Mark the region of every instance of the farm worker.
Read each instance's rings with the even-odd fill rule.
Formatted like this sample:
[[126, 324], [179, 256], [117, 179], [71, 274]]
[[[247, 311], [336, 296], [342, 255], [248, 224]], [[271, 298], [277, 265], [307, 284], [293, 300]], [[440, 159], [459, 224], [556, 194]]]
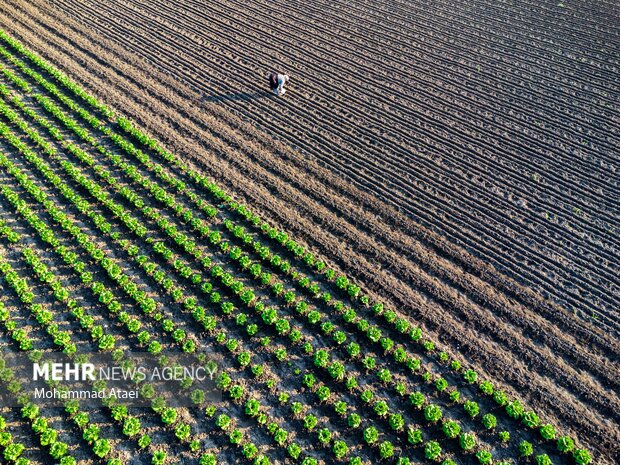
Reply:
[[281, 74], [273, 72], [269, 76], [269, 81], [270, 89], [277, 95], [281, 96], [286, 92], [285, 85], [289, 80], [289, 76], [285, 74]]

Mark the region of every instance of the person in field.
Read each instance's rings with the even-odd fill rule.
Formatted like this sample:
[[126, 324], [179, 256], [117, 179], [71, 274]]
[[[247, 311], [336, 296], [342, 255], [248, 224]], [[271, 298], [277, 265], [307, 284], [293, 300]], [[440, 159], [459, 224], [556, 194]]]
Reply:
[[277, 72], [272, 72], [268, 78], [271, 91], [275, 93], [276, 95], [281, 96], [286, 92], [285, 85], [289, 81], [289, 76], [285, 74], [275, 73]]

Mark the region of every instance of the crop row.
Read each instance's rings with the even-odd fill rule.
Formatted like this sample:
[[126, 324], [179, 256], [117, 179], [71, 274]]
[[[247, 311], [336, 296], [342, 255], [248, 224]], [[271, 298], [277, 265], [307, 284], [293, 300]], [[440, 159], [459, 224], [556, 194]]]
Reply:
[[[142, 262], [152, 275], [156, 273], [155, 269], [148, 265], [154, 265], [148, 263]], [[98, 222], [103, 231], [109, 231], [108, 227], [103, 224], [101, 219], [99, 219]], [[158, 351], [160, 350], [160, 345], [149, 345], [149, 350]], [[181, 292], [180, 289], [170, 289], [171, 293], [174, 294]], [[116, 307], [113, 301], [109, 301], [109, 305]], [[102, 289], [100, 294], [105, 296], [106, 291]], [[173, 329], [171, 325], [170, 327], [166, 327], [169, 332]], [[113, 273], [119, 270], [112, 268]], [[176, 299], [181, 299], [180, 295]], [[155, 246], [155, 250], [159, 248]], [[186, 350], [186, 346], [184, 346], [184, 350]], [[175, 332], [177, 331], [173, 331], [173, 333]], [[170, 322], [165, 322], [168, 323]]]
[[[123, 276], [118, 267], [106, 260], [102, 251], [87, 243], [85, 247], [94, 258], [100, 260], [108, 273], [110, 277], [118, 281], [123, 282]], [[112, 298], [111, 294], [101, 283], [92, 283], [93, 290], [95, 290], [100, 302], [106, 303], [111, 311], [118, 312], [120, 309], [120, 304]], [[126, 288], [130, 290], [129, 296], [133, 298], [146, 314], [150, 314], [154, 312], [154, 306], [153, 301], [140, 300], [141, 295], [138, 294], [136, 290], [132, 288], [130, 283], [125, 282]], [[80, 202], [79, 198], [70, 192], [58, 177], [50, 179], [64, 190], [63, 193], [76, 203], [81, 206], [82, 212], [86, 208], [84, 204]], [[183, 342], [183, 330], [175, 330], [170, 320], [163, 320], [162, 325], [165, 331], [172, 332], [177, 342]], [[69, 228], [66, 217], [64, 217], [57, 211], [50, 211], [51, 216], [61, 223], [64, 228]], [[100, 216], [96, 216], [94, 220], [97, 226], [103, 232], [109, 232], [109, 227]], [[162, 345], [152, 340], [148, 345], [149, 351], [157, 354], [161, 351]], [[148, 263], [144, 260], [140, 260], [140, 256], [135, 259], [142, 264], [153, 274], [158, 274], [154, 268], [154, 264]], [[30, 152], [30, 158], [32, 162], [39, 164], [39, 169], [50, 177], [49, 171], [42, 167], [41, 159], [35, 159], [33, 154]], [[182, 349], [186, 351], [194, 351], [194, 343], [187, 345], [188, 340], [183, 343]], [[30, 186], [30, 190], [35, 198], [42, 199], [40, 191]], [[143, 344], [148, 342], [148, 334], [142, 332], [138, 335]], [[182, 300], [182, 294], [176, 294], [181, 292], [179, 288], [173, 289], [169, 288], [168, 290]], [[91, 278], [89, 274], [82, 273], [81, 279], [89, 283]], [[236, 341], [227, 340], [227, 346], [234, 348], [237, 344], [231, 344]], [[51, 237], [51, 231], [47, 230], [43, 232], [43, 237]], [[35, 229], [43, 231], [44, 226], [40, 225], [35, 225]], [[78, 241], [85, 242], [86, 238], [80, 234]], [[136, 321], [132, 321], [128, 323], [134, 323], [134, 332], [140, 328], [135, 325]], [[58, 243], [51, 238], [53, 245], [57, 247]], [[78, 234], [76, 230], [72, 230], [73, 234]], [[140, 236], [140, 230], [137, 235]], [[161, 281], [165, 281], [162, 277]], [[48, 209], [52, 207], [47, 206]]]
[[[126, 369], [132, 369], [132, 363], [120, 349], [115, 349], [115, 337], [106, 333], [104, 327], [95, 324], [93, 317], [88, 314], [84, 308], [78, 306], [68, 290], [64, 287], [40, 260], [35, 251], [25, 248], [22, 252], [25, 261], [32, 269], [33, 273], [37, 278], [51, 287], [54, 297], [70, 309], [70, 314], [91, 337], [101, 351], [112, 351], [114, 359]], [[60, 245], [53, 232], [38, 220], [33, 212], [21, 201], [16, 193], [5, 186], [2, 193], [18, 210], [23, 217], [38, 231], [41, 239], [55, 246], [55, 251], [67, 265], [71, 265], [77, 276], [85, 276], [85, 264], [76, 260], [76, 255]], [[193, 453], [199, 449], [199, 442], [190, 440], [190, 426], [177, 420], [180, 414], [174, 409], [166, 406], [165, 400], [161, 397], [156, 397], [152, 386], [147, 384], [139, 390], [146, 399], [153, 398], [151, 408], [161, 419], [164, 426], [172, 427], [175, 435], [179, 441], [188, 442]], [[126, 407], [119, 405], [108, 404], [113, 419], [121, 425], [124, 434], [129, 438], [136, 437], [138, 446], [143, 449], [151, 445], [151, 437], [147, 434], [139, 434], [141, 427], [138, 419], [128, 414]], [[69, 332], [59, 332], [54, 322], [55, 316], [38, 304], [34, 304], [33, 315], [38, 323], [44, 325], [53, 325], [50, 334], [63, 352], [71, 356], [75, 355], [75, 344], [71, 343]], [[109, 301], [108, 306], [111, 315], [116, 317], [139, 342], [152, 337], [144, 330], [138, 333], [141, 327], [139, 320], [133, 318]], [[93, 443], [99, 440], [96, 426], [89, 429], [85, 427], [88, 416], [84, 413], [78, 415], [75, 403], [70, 403], [67, 407], [67, 411], [84, 431], [84, 439]], [[33, 296], [23, 278], [18, 278], [15, 272], [10, 271], [10, 265], [5, 264], [9, 279], [22, 301], [30, 301]], [[105, 303], [106, 287], [99, 282], [91, 282], [89, 287], [101, 303]], [[154, 450], [153, 455], [153, 463], [162, 463], [166, 456], [163, 450]], [[111, 450], [104, 441], [95, 453], [103, 458]], [[74, 360], [84, 364], [87, 360], [85, 355], [76, 355]], [[96, 382], [93, 387], [97, 389], [105, 389], [105, 382]], [[199, 399], [204, 397], [194, 391], [193, 396]], [[209, 410], [211, 417], [216, 410]], [[118, 463], [116, 458], [109, 463]]]
[[[70, 311], [70, 315], [78, 321], [81, 327], [89, 333], [101, 351], [114, 351], [114, 359], [120, 364], [126, 358], [122, 350], [115, 348], [115, 338], [105, 332], [105, 328], [94, 323], [94, 319], [86, 313], [84, 309], [77, 306], [70, 293], [39, 259], [36, 253], [31, 249], [25, 249], [21, 251], [25, 262], [31, 267], [36, 277], [51, 288], [54, 298], [66, 306]], [[46, 332], [53, 338], [53, 342], [67, 355], [75, 356], [75, 362], [86, 363], [89, 359], [84, 355], [76, 355], [76, 347], [67, 331], [59, 331], [57, 325], [53, 323], [55, 315], [41, 305], [31, 303], [31, 312], [39, 324], [46, 328]], [[88, 413], [77, 411], [78, 403], [72, 402], [66, 406], [67, 412], [71, 414], [74, 421], [84, 432], [84, 440], [92, 444], [94, 453], [102, 458], [110, 452], [109, 441], [99, 441], [98, 426], [88, 427]], [[112, 418], [122, 426], [123, 433], [130, 438], [136, 436], [141, 431], [140, 422], [137, 418], [128, 415], [126, 407], [105, 403], [110, 409]], [[13, 287], [23, 302], [30, 301], [33, 297], [24, 279], [17, 276], [8, 263], [2, 262], [5, 278]], [[177, 418], [177, 412], [167, 407], [162, 397], [152, 404], [153, 411], [161, 416], [164, 425], [172, 425], [174, 421], [166, 420], [171, 417]], [[181, 422], [174, 427], [175, 436], [182, 441], [187, 441], [189, 437], [189, 426]], [[137, 440], [139, 447], [143, 448], [152, 444], [149, 435], [143, 434]], [[74, 258], [62, 247], [58, 252], [67, 262]], [[105, 382], [100, 381], [93, 384], [93, 389], [100, 390], [105, 388]], [[141, 390], [144, 395], [155, 396], [151, 386]], [[192, 442], [189, 447], [194, 451], [199, 447], [198, 443]], [[23, 341], [17, 339], [22, 349], [32, 350], [31, 346], [23, 347]], [[158, 450], [153, 453], [153, 457], [162, 456], [163, 452]], [[131, 362], [127, 359], [124, 367], [131, 368]], [[122, 322], [123, 318], [120, 313], [119, 318]], [[109, 463], [118, 463], [116, 459]], [[128, 320], [129, 327], [132, 321]]]
[[384, 449], [385, 449], [385, 448], [384, 447]]
[[[245, 206], [238, 205], [234, 202], [225, 194], [207, 180], [196, 173], [190, 173], [190, 179], [198, 180], [197, 186], [208, 189], [215, 199], [224, 200], [230, 210], [237, 213], [248, 222], [249, 226], [256, 228], [257, 224], [265, 232], [265, 236], [272, 240], [276, 240], [279, 245], [293, 251], [296, 260], [305, 260], [305, 266], [309, 265], [314, 266], [315, 270], [324, 278], [323, 285], [335, 285], [337, 294], [344, 291], [353, 302], [360, 302], [363, 308], [370, 308], [375, 315], [373, 316], [383, 325], [387, 325], [397, 329], [402, 328], [405, 324], [407, 328], [406, 334], [411, 327], [413, 337], [415, 329], [415, 341], [422, 345], [428, 353], [436, 355], [438, 360], [442, 366], [446, 366], [447, 357], [445, 353], [435, 349], [434, 344], [430, 341], [422, 338], [418, 328], [409, 324], [406, 320], [396, 318], [395, 312], [383, 309], [383, 306], [379, 304], [370, 305], [369, 298], [361, 294], [361, 290], [358, 286], [351, 284], [347, 278], [343, 276], [335, 278], [333, 271], [324, 269], [325, 265], [317, 261], [301, 247], [284, 235], [261, 223], [257, 216], [249, 212]], [[393, 347], [394, 342], [383, 336], [379, 327], [367, 326], [359, 323], [366, 320], [358, 318], [355, 313], [351, 314], [352, 309], [344, 307], [343, 301], [332, 301], [330, 294], [325, 292], [310, 292], [316, 298], [321, 298], [325, 304], [331, 305], [337, 312], [350, 319], [349, 323], [371, 341], [380, 344], [382, 348], [390, 352]], [[164, 156], [164, 159], [169, 162], [174, 160], [174, 157], [161, 149], [157, 150], [158, 146], [150, 139], [143, 135], [133, 128], [127, 120], [119, 119], [118, 122], [120, 128], [131, 134], [156, 152]], [[512, 405], [513, 416], [519, 418], [523, 418], [525, 423], [536, 428], [540, 427], [540, 421], [531, 420], [538, 417], [532, 412], [525, 412], [518, 409], [515, 413], [515, 401], [510, 402], [506, 399], [502, 399], [506, 405]], [[294, 294], [292, 295], [287, 292], [275, 283], [271, 286], [270, 290], [275, 294], [274, 298], [281, 296], [285, 304], [292, 304], [298, 297]], [[217, 277], [225, 287], [229, 281], [228, 287], [233, 288], [233, 294], [235, 294], [233, 286], [237, 286], [240, 282], [228, 278], [224, 272], [220, 274], [216, 267], [210, 265], [205, 268]], [[236, 248], [227, 246], [225, 241], [218, 240], [210, 245], [218, 245], [222, 253], [226, 252], [230, 255], [236, 255], [239, 260], [246, 259], [245, 264], [250, 264], [248, 256], [236, 252]], [[180, 240], [183, 247], [188, 253], [192, 250], [196, 250], [194, 242], [186, 236], [179, 233], [172, 233], [171, 238]], [[151, 184], [146, 184], [154, 189], [156, 200], [173, 205], [175, 200], [159, 188]], [[103, 126], [83, 109], [78, 109], [79, 116], [90, 118], [89, 123], [96, 125], [98, 129], [102, 129], [114, 140], [113, 134], [109, 128]], [[497, 397], [497, 393], [502, 391], [495, 391], [491, 385], [489, 390], [489, 385], [480, 382], [481, 389], [486, 395]], [[274, 258], [275, 254], [265, 254], [265, 259], [269, 259], [270, 264], [279, 266], [281, 271], [285, 272], [290, 271], [291, 275], [296, 272], [291, 271], [290, 264], [288, 270], [274, 262]], [[322, 331], [325, 335], [336, 334], [341, 334], [337, 331], [333, 331], [333, 327], [326, 326], [325, 330], [321, 324]], [[477, 382], [477, 376], [472, 375], [471, 370], [462, 371], [469, 377], [465, 381], [472, 382]], [[102, 196], [102, 189], [91, 185], [92, 190], [99, 193], [100, 200], [103, 199], [105, 205], [105, 196]], [[317, 310], [308, 310], [307, 315], [313, 314], [312, 320], [317, 319], [313, 324], [319, 323], [321, 314], [318, 319], [315, 318]], [[126, 151], [136, 153], [136, 149], [131, 144], [123, 143], [126, 147]], [[245, 294], [246, 304], [252, 304], [254, 300], [251, 294]], [[94, 221], [98, 222], [106, 228], [104, 218], [93, 216]], [[68, 172], [73, 172], [76, 179], [80, 177], [79, 173], [65, 164]], [[85, 137], [89, 137], [78, 126], [73, 125], [79, 136], [80, 131]], [[182, 170], [188, 172], [190, 168], [181, 163], [176, 163]], [[139, 234], [140, 231], [145, 231], [136, 226], [140, 223], [132, 222], [135, 231]], [[116, 212], [127, 213], [110, 203], [110, 209], [115, 208]], [[451, 367], [457, 367], [461, 370], [459, 362], [453, 360]], [[44, 101], [48, 103], [47, 107], [52, 108], [45, 99], [40, 97], [39, 102], [45, 106]], [[231, 223], [226, 223], [230, 232], [236, 227]], [[13, 140], [17, 149], [23, 149], [17, 140]], [[402, 357], [405, 362], [409, 361], [409, 356]], [[439, 386], [444, 384], [438, 380], [434, 380]], [[151, 211], [151, 221], [156, 215]], [[127, 199], [133, 195], [127, 191]], [[166, 224], [165, 229], [171, 229], [169, 224], [163, 223]], [[8, 137], [11, 136], [5, 130], [4, 135]], [[38, 83], [46, 87], [39, 78]], [[166, 255], [166, 249], [159, 248]], [[240, 266], [243, 270], [244, 265], [240, 261]], [[238, 298], [243, 297], [239, 291]], [[262, 278], [265, 275], [261, 274], [258, 278]], [[579, 455], [583, 456], [582, 451], [579, 451]], [[305, 278], [299, 276], [299, 281]], [[242, 288], [244, 293], [249, 291]], [[312, 288], [312, 284], [308, 283], [310, 288]], [[245, 233], [241, 233], [242, 239]], [[117, 138], [115, 141], [121, 142]], [[78, 156], [83, 155], [78, 152]], [[145, 154], [137, 153], [141, 156]], [[138, 202], [137, 198], [134, 202]], [[400, 333], [404, 332], [399, 330]]]

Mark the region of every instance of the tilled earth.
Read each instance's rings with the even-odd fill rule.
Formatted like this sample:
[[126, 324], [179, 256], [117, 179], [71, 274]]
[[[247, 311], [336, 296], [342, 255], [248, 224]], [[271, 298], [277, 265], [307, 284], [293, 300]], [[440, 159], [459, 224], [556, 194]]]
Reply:
[[[184, 156], [195, 161], [218, 182], [359, 281], [364, 287], [418, 320], [440, 339], [558, 425], [587, 443], [605, 463], [618, 461], [620, 411], [618, 285], [619, 254], [618, 167], [620, 21], [613, 2], [519, 3], [478, 0], [455, 4], [447, 1], [317, 1], [298, 4], [281, 0], [201, 1], [132, 0], [80, 1], [8, 0], [0, 4], [0, 26]], [[292, 75], [289, 93], [281, 100], [266, 93], [265, 75], [275, 67]]]

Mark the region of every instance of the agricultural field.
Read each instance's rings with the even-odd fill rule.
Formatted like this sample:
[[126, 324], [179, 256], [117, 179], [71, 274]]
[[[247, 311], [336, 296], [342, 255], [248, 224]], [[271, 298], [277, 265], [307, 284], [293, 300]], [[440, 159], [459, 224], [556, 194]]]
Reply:
[[[620, 207], [618, 166], [620, 159], [620, 12], [614, 2], [552, 2], [385, 0], [286, 2], [282, 0], [182, 0], [6, 0], [0, 3], [0, 464], [146, 465], [277, 464], [608, 465], [620, 463]], [[66, 392], [68, 380], [28, 378], [22, 369], [63, 360], [82, 365], [101, 359], [130, 370], [143, 356], [161, 370], [174, 368], [178, 356], [214, 371], [211, 385], [187, 377], [164, 384], [135, 380], [141, 403], [109, 399], [36, 399], [35, 387]], [[275, 68], [291, 75], [289, 90], [282, 99], [268, 93], [265, 76]], [[84, 380], [93, 392], [110, 388], [104, 380]]]

